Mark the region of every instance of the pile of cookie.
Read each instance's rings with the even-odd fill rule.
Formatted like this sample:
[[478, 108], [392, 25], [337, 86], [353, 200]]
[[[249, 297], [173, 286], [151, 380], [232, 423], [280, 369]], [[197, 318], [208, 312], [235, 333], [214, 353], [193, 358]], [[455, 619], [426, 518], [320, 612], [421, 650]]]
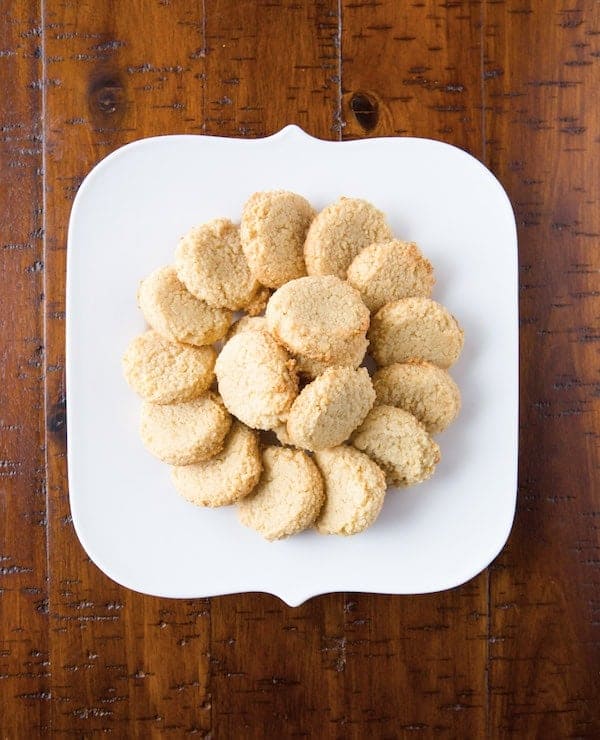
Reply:
[[[123, 358], [124, 375], [132, 388], [142, 397], [141, 436], [147, 450], [172, 467], [172, 480], [177, 491], [193, 504], [211, 507], [237, 504], [240, 521], [272, 541], [314, 526], [321, 533], [351, 535], [370, 527], [380, 513], [388, 485], [408, 486], [430, 478], [441, 456], [433, 435], [448, 427], [460, 409], [460, 392], [447, 371], [461, 353], [464, 335], [453, 315], [430, 297], [434, 282], [432, 266], [415, 244], [395, 239], [383, 213], [365, 200], [343, 197], [317, 214], [307, 200], [292, 192], [271, 191], [252, 194], [244, 207], [240, 226], [220, 217], [193, 229], [178, 242], [173, 266], [161, 267], [140, 283], [137, 301], [150, 329], [132, 341]], [[368, 350], [377, 367], [372, 377], [362, 365]]]

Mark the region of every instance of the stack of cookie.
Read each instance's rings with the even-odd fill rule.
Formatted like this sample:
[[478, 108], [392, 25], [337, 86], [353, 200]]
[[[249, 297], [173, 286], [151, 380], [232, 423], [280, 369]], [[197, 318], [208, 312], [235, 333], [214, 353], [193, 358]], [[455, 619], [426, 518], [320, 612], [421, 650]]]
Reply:
[[[395, 240], [383, 213], [364, 200], [343, 197], [317, 214], [303, 197], [284, 191], [254, 193], [244, 206], [240, 227], [225, 219], [216, 219], [192, 230], [178, 243], [173, 266], [161, 267], [141, 283], [137, 300], [150, 329], [130, 343], [123, 359], [125, 378], [142, 399], [141, 439], [152, 454], [172, 466], [172, 478], [177, 491], [193, 504], [210, 507], [237, 504], [240, 521], [272, 541], [314, 526], [322, 533], [350, 535], [367, 529], [379, 515], [388, 485], [403, 486], [419, 483], [432, 475], [441, 453], [432, 436], [452, 423], [460, 408], [460, 392], [447, 371], [462, 351], [463, 333], [453, 316], [430, 297], [434, 282], [432, 267], [415, 244]], [[363, 364], [368, 347], [378, 368], [371, 377]]]

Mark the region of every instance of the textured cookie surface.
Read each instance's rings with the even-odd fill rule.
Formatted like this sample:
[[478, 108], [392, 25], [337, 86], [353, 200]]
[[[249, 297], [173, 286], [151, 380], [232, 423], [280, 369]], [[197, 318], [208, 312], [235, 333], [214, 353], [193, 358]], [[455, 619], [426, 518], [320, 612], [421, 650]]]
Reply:
[[152, 330], [148, 330], [131, 341], [123, 357], [122, 364], [125, 377], [129, 385], [145, 400], [158, 404], [162, 404], [185, 401], [200, 395], [210, 386], [214, 377], [214, 368], [216, 353], [212, 347], [193, 347], [170, 341]]
[[414, 296], [430, 296], [434, 282], [433, 271], [430, 262], [424, 258], [415, 243], [393, 240], [388, 242], [371, 244], [357, 255], [348, 269], [348, 282], [360, 291], [363, 301], [373, 313], [385, 304], [402, 298]]
[[328, 367], [337, 366], [356, 368], [360, 365], [364, 358], [368, 344], [365, 334], [361, 333], [347, 342], [344, 348], [339, 350], [337, 353], [332, 351], [328, 362], [299, 354], [294, 355], [297, 362], [297, 370], [304, 375], [313, 379], [324, 372]]
[[306, 275], [304, 259], [304, 243], [307, 231], [315, 213], [309, 202], [300, 195], [286, 191], [268, 191], [254, 193], [244, 205], [240, 228], [242, 248], [253, 273], [263, 285], [276, 288], [293, 279]]
[[382, 366], [414, 360], [426, 360], [446, 369], [456, 362], [462, 350], [464, 339], [463, 332], [455, 318], [440, 304], [428, 298], [414, 297], [399, 300], [385, 305], [373, 317], [369, 332], [370, 350], [377, 364]]
[[190, 293], [178, 278], [174, 267], [167, 266], [157, 269], [141, 282], [138, 291], [138, 302], [145, 319], [152, 328], [163, 336], [171, 340], [196, 345], [206, 345], [211, 344], [224, 336], [231, 322], [232, 315], [230, 310], [210, 306]]
[[356, 369], [340, 367], [333, 367], [328, 369], [305, 387], [292, 405], [287, 422], [287, 431], [292, 444], [311, 451], [339, 445], [348, 438], [366, 417], [375, 400], [375, 395], [369, 375], [365, 368]]
[[255, 530], [268, 540], [276, 540], [304, 530], [313, 524], [320, 511], [324, 498], [322, 478], [315, 464], [304, 451], [270, 446], [263, 451], [263, 471], [258, 484], [251, 493], [238, 503], [238, 513], [241, 523], [250, 528]]
[[228, 339], [242, 332], [251, 330], [266, 331], [268, 334], [268, 328], [266, 319], [262, 316], [243, 316], [231, 326], [227, 339]]
[[368, 202], [362, 199], [342, 197], [327, 207], [316, 216], [309, 229], [304, 248], [307, 271], [309, 275], [336, 275], [345, 280], [348, 267], [359, 252], [372, 243], [386, 241], [392, 238], [391, 230], [385, 219], [385, 215]]
[[226, 438], [223, 449], [209, 460], [190, 465], [173, 467], [171, 473], [174, 486], [181, 495], [190, 502], [200, 506], [215, 507], [233, 504], [250, 493], [258, 481], [262, 470], [262, 464], [257, 433], [235, 420]]
[[140, 432], [143, 443], [150, 452], [163, 461], [172, 465], [187, 465], [209, 459], [222, 449], [225, 437], [231, 425], [231, 418], [217, 394], [208, 392], [198, 398], [188, 402], [166, 405], [157, 405], [145, 401], [142, 406]]
[[215, 367], [220, 393], [227, 408], [239, 419], [249, 426], [256, 429], [272, 429], [286, 419], [290, 408], [298, 392], [298, 382], [294, 367], [294, 363], [286, 352], [270, 335], [262, 331], [241, 331], [227, 342], [217, 359]]
[[178, 277], [192, 294], [212, 306], [238, 310], [252, 303], [259, 289], [259, 284], [253, 276], [242, 250], [238, 227], [229, 220], [218, 218], [194, 228], [181, 239], [175, 252], [175, 266]]
[[347, 351], [348, 342], [365, 333], [369, 325], [370, 314], [357, 291], [345, 282], [334, 276], [312, 276], [291, 281], [280, 288], [271, 296], [265, 314], [270, 332], [293, 353], [328, 362]]
[[439, 447], [431, 438], [421, 423], [410, 413], [401, 409], [389, 406], [375, 406], [371, 411], [361, 426], [357, 429], [352, 438], [353, 445], [365, 453], [384, 470], [388, 484], [409, 485], [424, 481], [432, 475], [440, 457]]
[[461, 401], [458, 387], [447, 371], [427, 362], [415, 362], [411, 363], [396, 363], [378, 370], [372, 377], [378, 404], [400, 407], [417, 417], [431, 434], [443, 431], [458, 416]]
[[385, 475], [381, 468], [366, 455], [353, 447], [344, 445], [320, 451], [315, 453], [315, 460], [324, 480], [325, 494], [325, 502], [315, 525], [318, 531], [324, 534], [352, 535], [365, 530], [376, 520], [382, 508], [386, 491], [386, 482]]

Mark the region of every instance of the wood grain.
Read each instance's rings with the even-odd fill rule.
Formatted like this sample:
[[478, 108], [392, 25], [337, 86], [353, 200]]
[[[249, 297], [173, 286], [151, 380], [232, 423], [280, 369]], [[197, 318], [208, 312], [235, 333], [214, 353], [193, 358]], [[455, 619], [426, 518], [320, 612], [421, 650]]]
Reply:
[[[600, 82], [600, 8], [590, 0], [572, 6], [516, 0], [393, 3], [389, 0], [268, 0], [141, 0], [119, 4], [103, 0], [44, 0], [12, 4], [0, 31], [0, 258], [6, 289], [0, 292], [0, 344], [5, 383], [0, 390], [0, 736], [5, 737], [113, 734], [118, 737], [201, 736], [218, 738], [313, 737], [598, 737], [600, 733], [598, 390], [599, 113], [594, 94]], [[452, 592], [413, 598], [345, 594], [323, 595], [294, 610], [268, 595], [252, 594], [188, 601], [161, 600], [133, 593], [112, 583], [88, 560], [72, 528], [67, 491], [64, 353], [66, 226], [72, 201], [83, 176], [101, 158], [124, 143], [143, 136], [183, 132], [246, 136], [264, 136], [293, 121], [323, 139], [406, 134], [442, 139], [466, 149], [492, 167], [511, 196], [519, 226], [521, 338], [521, 447], [518, 515], [506, 550], [487, 572]]]
[[521, 388], [519, 497], [516, 524], [507, 548], [491, 569], [490, 609], [491, 635], [489, 673], [490, 723], [499, 737], [600, 737], [600, 540], [599, 461], [599, 361], [600, 229], [598, 149], [600, 124], [599, 106], [587, 102], [600, 81], [600, 8], [592, 2], [569, 7], [553, 3], [551, 11], [534, 3], [511, 2], [487, 7], [485, 30], [486, 131], [489, 161], [510, 194], [518, 223], [520, 254]]
[[0, 625], [0, 729], [9, 737], [27, 737], [30, 733], [40, 733], [47, 724], [50, 692], [50, 664], [47, 633], [46, 494], [44, 469], [43, 398], [44, 347], [43, 330], [42, 158], [41, 101], [41, 35], [39, 9], [35, 2], [24, 2], [6, 9], [0, 29], [0, 201], [2, 212], [0, 227], [0, 272], [3, 284], [0, 290], [0, 353], [3, 381], [0, 387]]

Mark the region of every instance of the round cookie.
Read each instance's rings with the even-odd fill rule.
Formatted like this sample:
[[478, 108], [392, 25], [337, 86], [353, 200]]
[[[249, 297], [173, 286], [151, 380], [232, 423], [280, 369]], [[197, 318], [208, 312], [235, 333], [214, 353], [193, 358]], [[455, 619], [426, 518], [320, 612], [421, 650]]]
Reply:
[[308, 229], [315, 213], [309, 202], [300, 195], [285, 191], [255, 192], [244, 205], [240, 229], [242, 248], [252, 272], [263, 285], [276, 289], [290, 280], [306, 275], [306, 269], [304, 261], [304, 243]]
[[262, 469], [262, 464], [257, 433], [249, 429], [238, 421], [234, 421], [221, 451], [209, 460], [190, 465], [172, 467], [171, 471], [172, 481], [179, 494], [192, 503], [199, 506], [216, 507], [233, 504], [250, 493], [259, 480]]
[[219, 397], [210, 391], [198, 398], [188, 402], [166, 405], [160, 405], [144, 402], [142, 406], [140, 432], [143, 443], [150, 452], [163, 461], [172, 465], [188, 465], [209, 459], [222, 449], [224, 440], [231, 424], [231, 418]]
[[156, 331], [168, 339], [198, 346], [211, 344], [224, 336], [231, 322], [232, 317], [231, 310], [213, 307], [192, 295], [178, 278], [175, 268], [171, 266], [166, 266], [156, 270], [140, 283], [138, 291], [138, 304], [148, 324]]
[[432, 265], [421, 253], [416, 244], [397, 240], [387, 242], [371, 244], [361, 251], [355, 258], [348, 269], [347, 279], [361, 294], [363, 301], [371, 312], [375, 312], [385, 304], [405, 297], [418, 296], [430, 297], [434, 281]]
[[287, 422], [287, 432], [292, 443], [296, 446], [312, 451], [337, 446], [347, 439], [364, 420], [375, 401], [375, 393], [366, 368], [355, 369], [342, 367], [331, 367], [304, 388], [292, 405]]
[[408, 363], [396, 363], [378, 370], [372, 378], [378, 404], [400, 407], [418, 418], [430, 434], [441, 432], [455, 419], [459, 412], [461, 403], [460, 391], [448, 372], [428, 362], [412, 362]]
[[227, 337], [228, 340], [240, 333], [246, 331], [264, 331], [268, 332], [268, 328], [266, 320], [264, 316], [242, 316], [239, 320], [234, 323], [231, 327]]
[[228, 219], [218, 218], [192, 229], [180, 240], [175, 253], [175, 266], [178, 277], [190, 293], [212, 306], [226, 308], [232, 310], [239, 310], [252, 303], [259, 288], [259, 284], [251, 273], [241, 246], [239, 228]]
[[431, 476], [440, 458], [440, 447], [433, 441], [421, 423], [411, 413], [395, 407], [382, 405], [374, 407], [352, 437], [352, 444], [360, 450], [364, 452], [384, 470], [388, 484], [395, 485], [411, 485], [425, 480]]
[[348, 267], [359, 252], [370, 244], [377, 242], [383, 242], [392, 238], [392, 233], [384, 214], [367, 201], [355, 198], [340, 197], [335, 203], [328, 206], [315, 217], [308, 231], [304, 247], [304, 252], [307, 271], [309, 275], [336, 275], [345, 280]]
[[368, 335], [370, 340], [371, 353], [379, 367], [411, 360], [426, 360], [446, 369], [455, 363], [461, 353], [464, 341], [464, 334], [458, 323], [445, 307], [429, 298], [413, 297], [399, 300], [385, 305], [373, 317]]
[[123, 372], [128, 384], [144, 399], [156, 404], [164, 404], [186, 401], [199, 395], [209, 388], [214, 378], [214, 368], [216, 353], [212, 347], [193, 347], [170, 341], [153, 330], [149, 330], [131, 341], [122, 359]]
[[338, 366], [356, 368], [360, 365], [364, 358], [369, 343], [368, 342], [363, 332], [348, 341], [344, 350], [336, 354], [332, 354], [329, 362], [327, 362], [299, 354], [294, 356], [297, 362], [297, 370], [304, 375], [313, 379], [324, 372], [329, 366]]
[[298, 392], [298, 382], [294, 367], [294, 363], [283, 348], [265, 331], [242, 331], [233, 337], [226, 343], [217, 359], [215, 367], [220, 393], [226, 406], [232, 414], [252, 428], [265, 430], [274, 428], [286, 419], [290, 408]]
[[365, 530], [376, 520], [382, 508], [386, 492], [386, 478], [381, 468], [366, 455], [353, 447], [344, 445], [316, 452], [314, 456], [324, 481], [325, 491], [325, 502], [315, 525], [317, 530], [323, 534], [352, 535]]
[[268, 302], [265, 314], [270, 332], [293, 353], [329, 363], [334, 357], [342, 355], [347, 351], [348, 342], [365, 333], [369, 325], [370, 314], [356, 290], [334, 275], [306, 277], [291, 281], [275, 291]]
[[268, 540], [276, 540], [300, 532], [313, 524], [322, 507], [324, 496], [322, 478], [315, 464], [305, 452], [282, 447], [268, 446], [263, 451], [263, 471], [258, 484], [251, 493], [238, 503], [238, 516], [242, 524], [257, 531]]

